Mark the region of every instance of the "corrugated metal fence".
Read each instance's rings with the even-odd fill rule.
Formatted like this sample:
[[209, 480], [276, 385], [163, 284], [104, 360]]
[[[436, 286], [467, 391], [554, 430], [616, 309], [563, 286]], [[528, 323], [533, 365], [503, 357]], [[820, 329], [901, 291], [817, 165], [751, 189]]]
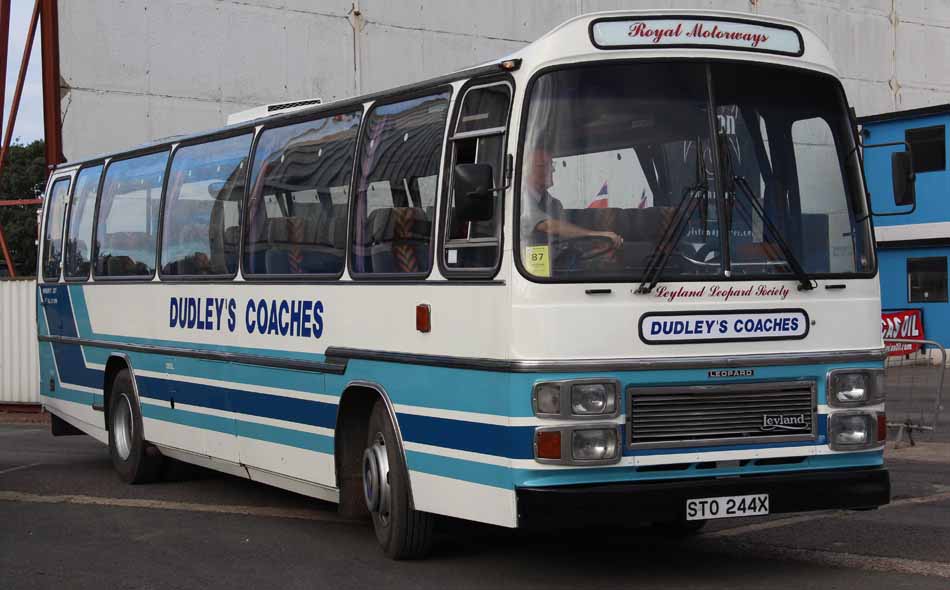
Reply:
[[39, 403], [38, 360], [36, 318], [35, 300], [36, 296], [36, 279], [0, 279], [0, 404], [25, 403]]

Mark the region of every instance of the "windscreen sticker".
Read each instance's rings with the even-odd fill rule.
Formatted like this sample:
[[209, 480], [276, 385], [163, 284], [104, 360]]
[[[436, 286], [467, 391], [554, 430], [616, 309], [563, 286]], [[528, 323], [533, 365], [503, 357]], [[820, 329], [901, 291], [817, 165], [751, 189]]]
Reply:
[[538, 277], [551, 277], [551, 267], [549, 255], [549, 246], [545, 245], [541, 246], [527, 246], [524, 258], [525, 269], [531, 274]]
[[785, 309], [764, 311], [735, 311], [696, 313], [662, 313], [646, 314], [640, 318], [640, 339], [647, 344], [678, 344], [708, 342], [751, 341], [801, 339], [807, 336], [809, 329], [809, 321], [807, 313], [800, 309]]

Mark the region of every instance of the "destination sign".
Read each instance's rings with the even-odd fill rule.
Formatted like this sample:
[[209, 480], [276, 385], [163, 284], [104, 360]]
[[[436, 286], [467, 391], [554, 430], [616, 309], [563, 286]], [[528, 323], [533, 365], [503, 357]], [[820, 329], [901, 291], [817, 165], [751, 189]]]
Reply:
[[627, 18], [596, 20], [591, 27], [591, 38], [594, 45], [603, 49], [676, 47], [712, 47], [800, 56], [804, 50], [802, 37], [797, 30], [789, 26], [734, 19], [682, 17], [662, 17], [634, 19]]

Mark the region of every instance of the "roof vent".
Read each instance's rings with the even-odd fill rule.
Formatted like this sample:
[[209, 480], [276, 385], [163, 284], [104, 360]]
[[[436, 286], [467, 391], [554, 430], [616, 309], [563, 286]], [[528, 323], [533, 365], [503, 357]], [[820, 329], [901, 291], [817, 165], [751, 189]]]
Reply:
[[277, 103], [273, 103], [256, 107], [242, 111], [230, 114], [227, 119], [227, 125], [232, 125], [246, 122], [276, 114], [280, 114], [304, 109], [310, 107], [323, 104], [322, 98], [307, 99]]

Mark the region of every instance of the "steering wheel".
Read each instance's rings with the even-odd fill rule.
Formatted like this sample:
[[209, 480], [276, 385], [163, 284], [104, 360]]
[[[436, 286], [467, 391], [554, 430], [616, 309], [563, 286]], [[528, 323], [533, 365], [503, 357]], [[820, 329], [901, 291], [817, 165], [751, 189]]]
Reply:
[[[705, 242], [693, 255], [688, 257], [703, 263], [707, 262], [712, 263], [717, 262], [721, 259], [720, 248], [720, 244], [715, 243]], [[714, 257], [707, 261], [707, 259], [710, 253], [712, 253]]]
[[[554, 258], [555, 262], [566, 258], [570, 259], [576, 262], [586, 261], [600, 257], [614, 251], [613, 242], [611, 238], [604, 236], [585, 235], [576, 237], [564, 238], [560, 239], [554, 247], [556, 252]], [[574, 264], [570, 264], [567, 266], [574, 266]]]
[[[694, 269], [704, 264], [716, 264], [720, 261], [719, 247], [719, 243], [705, 243], [699, 249], [694, 251], [692, 247], [681, 241], [669, 252], [667, 264], [667, 268], [670, 268], [671, 263], [675, 268], [676, 264], [683, 265], [680, 271], [687, 269]], [[659, 250], [655, 251], [643, 259], [643, 265], [648, 266], [656, 257], [660, 255]], [[714, 254], [710, 260], [706, 260], [710, 253]]]

